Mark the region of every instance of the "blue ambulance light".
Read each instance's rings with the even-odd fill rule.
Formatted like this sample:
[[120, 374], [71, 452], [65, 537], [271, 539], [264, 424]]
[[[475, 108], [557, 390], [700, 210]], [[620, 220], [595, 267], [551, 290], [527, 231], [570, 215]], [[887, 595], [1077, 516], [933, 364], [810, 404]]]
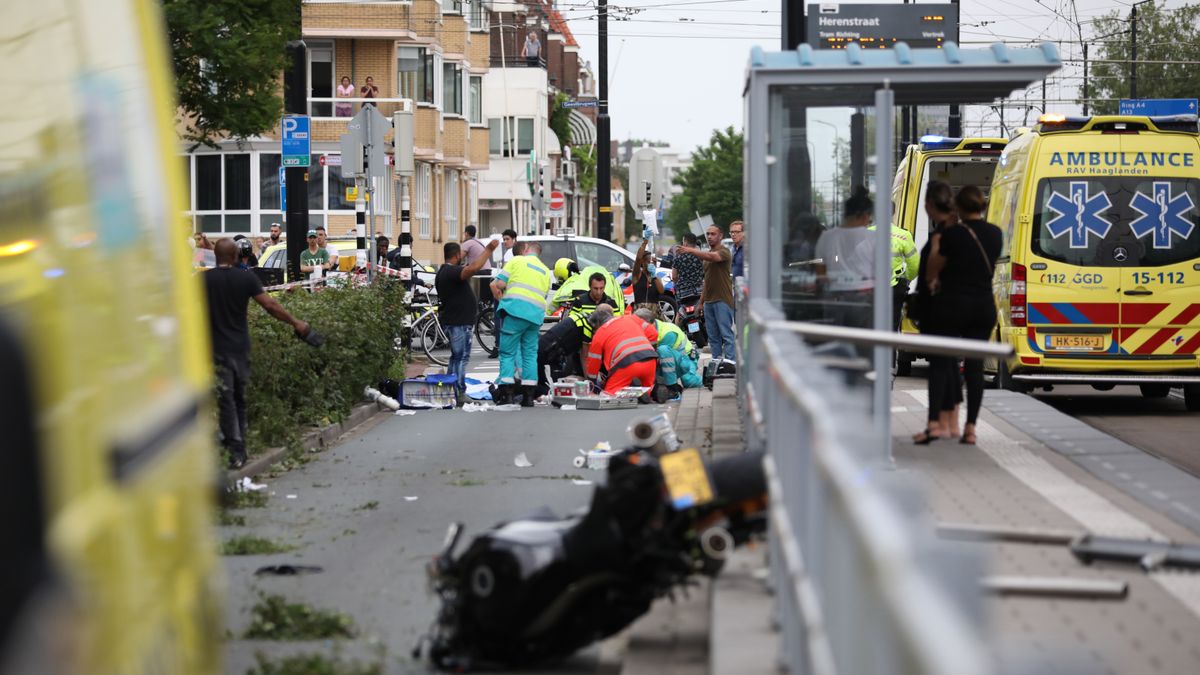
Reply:
[[920, 145], [922, 150], [935, 150], [954, 149], [962, 142], [962, 138], [949, 138], [938, 135], [925, 135], [920, 138]]

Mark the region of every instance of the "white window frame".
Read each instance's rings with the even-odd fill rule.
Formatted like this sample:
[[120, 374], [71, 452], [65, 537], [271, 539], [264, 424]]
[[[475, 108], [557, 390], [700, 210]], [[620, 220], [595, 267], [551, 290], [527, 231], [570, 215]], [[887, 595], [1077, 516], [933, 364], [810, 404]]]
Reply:
[[443, 204], [444, 220], [448, 229], [447, 239], [456, 242], [459, 238], [459, 199], [458, 170], [448, 169], [444, 172], [445, 198]]
[[460, 15], [464, 14], [464, 0], [439, 0], [442, 5], [442, 13]]
[[472, 174], [468, 181], [467, 219], [469, 224], [474, 225], [478, 227], [478, 216], [479, 212], [478, 205], [478, 179], [476, 175]]
[[[453, 69], [454, 73], [453, 77], [457, 82], [459, 95], [458, 98], [458, 112], [453, 112], [449, 110], [450, 106], [443, 105], [443, 111], [445, 115], [456, 118], [466, 118], [465, 102], [466, 98], [466, 93], [463, 88], [464, 76], [464, 70], [460, 62], [443, 62], [442, 77], [443, 87], [445, 80], [445, 69], [448, 67]], [[444, 92], [444, 96], [448, 96], [452, 99], [452, 92]]]
[[466, 11], [468, 24], [468, 30], [472, 32], [485, 32], [490, 29], [488, 11], [483, 0], [466, 0], [468, 6]]
[[430, 207], [432, 174], [431, 165], [424, 163], [417, 163], [414, 184], [414, 201], [413, 217], [417, 223], [418, 237], [426, 240], [431, 239], [430, 222]]
[[[464, 91], [464, 95], [468, 102], [465, 111], [468, 121], [471, 126], [487, 126], [487, 121], [483, 114], [483, 103], [482, 99], [483, 85], [483, 76], [468, 74], [467, 81], [467, 86]], [[474, 88], [472, 83], [478, 81], [478, 89]], [[476, 118], [474, 114], [478, 108], [478, 117]]]
[[[412, 99], [417, 105], [440, 107], [440, 82], [442, 75], [441, 66], [441, 55], [434, 52], [426, 46], [409, 44], [401, 44], [396, 47], [395, 56], [397, 78], [396, 85], [399, 97]], [[430, 91], [431, 99], [427, 101], [422, 99], [428, 87], [419, 87], [420, 91], [416, 91], [418, 82], [413, 83], [413, 91], [407, 91], [400, 79], [402, 73], [399, 62], [403, 50], [412, 50], [420, 53], [420, 72], [423, 76], [428, 74], [427, 59], [432, 59], [434, 63], [432, 78], [433, 89]]]
[[[535, 117], [519, 116], [508, 116], [488, 118], [488, 126], [490, 131], [492, 120], [500, 120], [501, 134], [501, 150], [499, 154], [493, 154], [491, 150], [492, 138], [489, 136], [489, 157], [517, 157], [528, 156], [531, 151], [535, 151], [537, 146], [537, 121]], [[529, 120], [531, 124], [530, 149], [522, 154], [520, 150], [520, 122], [524, 120]], [[512, 151], [505, 154], [504, 127], [508, 127]]]

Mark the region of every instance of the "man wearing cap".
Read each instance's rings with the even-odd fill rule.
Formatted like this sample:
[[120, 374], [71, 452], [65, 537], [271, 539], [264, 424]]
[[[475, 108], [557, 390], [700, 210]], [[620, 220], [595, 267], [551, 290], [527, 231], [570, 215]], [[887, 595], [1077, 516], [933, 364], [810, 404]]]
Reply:
[[318, 233], [316, 229], [308, 231], [307, 236], [308, 247], [300, 254], [300, 271], [311, 276], [319, 269], [323, 273], [329, 270], [331, 266], [329, 255], [326, 249], [318, 245]]

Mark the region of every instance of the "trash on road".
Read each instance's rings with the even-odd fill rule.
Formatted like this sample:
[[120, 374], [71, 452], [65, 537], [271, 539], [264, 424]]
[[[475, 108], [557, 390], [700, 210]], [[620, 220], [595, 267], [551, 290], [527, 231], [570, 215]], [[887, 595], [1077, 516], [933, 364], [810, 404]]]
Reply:
[[254, 573], [255, 576], [294, 576], [304, 574], [324, 572], [321, 566], [303, 565], [280, 564], [282, 565], [271, 565], [258, 568]]
[[400, 409], [400, 403], [395, 399], [383, 393], [377, 389], [367, 386], [364, 391], [365, 396], [370, 400], [377, 403], [378, 405], [394, 411]]
[[260, 491], [266, 489], [268, 485], [255, 483], [248, 477], [244, 477], [235, 484], [235, 489], [238, 491]]
[[416, 410], [411, 410], [401, 409], [393, 413], [398, 416], [409, 416], [416, 415]]
[[678, 450], [681, 445], [666, 412], [651, 417], [636, 419], [629, 426], [627, 431], [634, 446], [638, 448], [647, 450], [656, 455], [660, 455]]
[[297, 499], [299, 495], [293, 494], [287, 494], [285, 499]]
[[572, 411], [577, 410], [577, 406], [575, 405], [561, 405], [560, 410], [568, 411]]
[[574, 485], [581, 486], [589, 486], [593, 484], [593, 482], [589, 480], [573, 479], [572, 481]]
[[406, 496], [404, 497], [405, 501], [416, 501], [420, 498], [417, 496]]
[[520, 411], [520, 405], [516, 404], [493, 405], [488, 403], [475, 403], [471, 402], [463, 405], [462, 410], [466, 412], [485, 412], [490, 411], [505, 412]]
[[527, 457], [526, 453], [522, 452], [515, 457], [514, 462], [515, 466], [519, 468], [526, 468], [534, 466]]
[[600, 441], [592, 449], [587, 451], [580, 449], [580, 456], [573, 459], [573, 465], [577, 468], [587, 468], [593, 470], [606, 470], [608, 466], [610, 458], [619, 452], [612, 449], [610, 444], [606, 441]]

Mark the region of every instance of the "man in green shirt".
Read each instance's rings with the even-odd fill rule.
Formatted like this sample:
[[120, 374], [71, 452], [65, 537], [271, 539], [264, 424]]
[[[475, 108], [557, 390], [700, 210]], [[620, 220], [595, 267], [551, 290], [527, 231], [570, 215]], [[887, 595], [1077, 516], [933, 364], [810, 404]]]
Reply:
[[309, 278], [313, 278], [315, 272], [319, 269], [323, 273], [331, 268], [329, 253], [326, 249], [318, 245], [318, 234], [316, 230], [309, 230], [307, 234], [308, 248], [301, 252], [300, 259], [300, 271], [309, 275]]

